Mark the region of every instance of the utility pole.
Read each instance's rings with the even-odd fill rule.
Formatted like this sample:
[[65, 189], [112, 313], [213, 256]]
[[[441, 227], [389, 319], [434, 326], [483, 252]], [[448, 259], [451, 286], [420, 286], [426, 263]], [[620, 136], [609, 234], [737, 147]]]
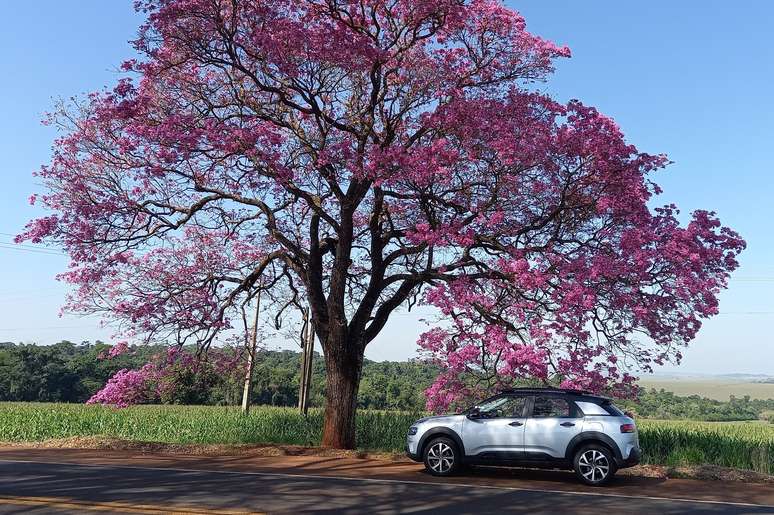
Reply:
[[313, 320], [311, 319], [309, 309], [302, 310], [303, 323], [301, 331], [302, 349], [301, 378], [299, 392], [299, 400], [298, 407], [301, 413], [305, 415], [308, 413], [309, 395], [310, 394], [313, 365], [315, 333]]
[[247, 363], [244, 383], [242, 403], [242, 411], [246, 416], [249, 412], [250, 406], [250, 399], [252, 391], [253, 381], [253, 375], [255, 363], [257, 344], [257, 337], [258, 323], [260, 308], [260, 297], [261, 291], [259, 289], [256, 299], [256, 305], [255, 316], [251, 338], [247, 350]]

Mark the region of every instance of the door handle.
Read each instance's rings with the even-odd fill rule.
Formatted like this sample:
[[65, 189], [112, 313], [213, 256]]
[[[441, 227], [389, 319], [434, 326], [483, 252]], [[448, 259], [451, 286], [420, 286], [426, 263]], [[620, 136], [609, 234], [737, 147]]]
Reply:
[[569, 422], [564, 422], [560, 424], [560, 425], [564, 427], [570, 427], [575, 426], [575, 423]]
[[518, 427], [523, 425], [523, 423], [518, 421], [514, 421], [514, 422], [509, 423], [509, 425], [514, 427]]

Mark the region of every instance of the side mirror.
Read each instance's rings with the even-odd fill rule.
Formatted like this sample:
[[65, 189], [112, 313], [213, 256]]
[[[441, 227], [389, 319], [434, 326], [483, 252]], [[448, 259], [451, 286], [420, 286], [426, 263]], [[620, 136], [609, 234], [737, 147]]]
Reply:
[[476, 419], [481, 418], [481, 413], [479, 408], [478, 407], [474, 407], [469, 410], [469, 411], [467, 415], [467, 418], [472, 419]]

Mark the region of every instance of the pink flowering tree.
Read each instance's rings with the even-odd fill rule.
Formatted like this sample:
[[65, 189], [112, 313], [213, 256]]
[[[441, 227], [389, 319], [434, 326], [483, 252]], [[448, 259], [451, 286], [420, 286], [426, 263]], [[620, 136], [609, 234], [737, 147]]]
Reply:
[[647, 205], [658, 191], [647, 175], [666, 164], [665, 157], [643, 154], [625, 141], [615, 122], [580, 102], [558, 103], [529, 86], [551, 74], [554, 59], [569, 57], [569, 50], [527, 32], [523, 18], [494, 0], [288, 0], [240, 2], [235, 0], [140, 0], [135, 3], [149, 17], [135, 44], [140, 57], [123, 64], [126, 74], [112, 90], [96, 93], [54, 115], [50, 121], [63, 129], [51, 163], [39, 172], [47, 190], [38, 198], [52, 213], [31, 223], [20, 239], [61, 244], [73, 261], [64, 278], [79, 288], [68, 306], [77, 312], [101, 313], [140, 335], [208, 344], [240, 320], [245, 303], [260, 290], [280, 293], [266, 308], [279, 312], [296, 296], [309, 305], [326, 361], [327, 385], [323, 445], [339, 447], [355, 446], [355, 406], [364, 352], [396, 309], [424, 301], [439, 307], [452, 323], [423, 336], [421, 344], [445, 369], [431, 393], [431, 406], [446, 406], [462, 391], [478, 388], [465, 372], [506, 378], [528, 376], [543, 381], [557, 374], [569, 383], [595, 388], [623, 380], [613, 360], [624, 357], [639, 365], [679, 357], [678, 349], [696, 334], [700, 320], [717, 312], [717, 298], [745, 243], [707, 212], [697, 212], [686, 227], [679, 224], [673, 206], [653, 211]]
[[[207, 394], [210, 388], [217, 385], [228, 387], [235, 385], [239, 388], [244, 379], [245, 367], [243, 349], [212, 349], [205, 355], [201, 356], [173, 345], [165, 353], [154, 356], [150, 361], [138, 369], [122, 369], [116, 372], [103, 387], [88, 400], [86, 404], [100, 404], [121, 408], [147, 403], [201, 403], [205, 400], [200, 397]], [[110, 352], [99, 357], [102, 359], [111, 359], [127, 351], [126, 345], [119, 343], [111, 348]]]

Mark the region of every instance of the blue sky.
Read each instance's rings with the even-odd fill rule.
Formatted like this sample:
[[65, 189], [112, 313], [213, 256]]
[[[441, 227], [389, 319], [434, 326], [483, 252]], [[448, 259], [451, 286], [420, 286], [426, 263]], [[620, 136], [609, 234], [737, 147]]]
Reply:
[[[774, 18], [774, 3], [763, 0], [741, 2], [652, 0], [648, 2], [527, 0], [507, 3], [523, 13], [531, 31], [570, 47], [574, 57], [559, 64], [556, 75], [542, 89], [560, 99], [578, 98], [617, 119], [630, 141], [646, 152], [666, 152], [676, 163], [654, 177], [665, 191], [658, 203], [676, 202], [686, 214], [696, 208], [715, 209], [723, 221], [744, 235], [749, 245], [728, 291], [721, 296], [721, 315], [707, 322], [685, 356], [684, 371], [714, 373], [741, 372], [774, 374], [774, 349], [771, 326], [774, 321], [774, 245], [768, 211], [774, 198], [774, 179], [772, 175], [774, 123], [774, 41], [770, 36]], [[0, 34], [0, 68], [6, 75], [0, 83], [0, 172], [4, 181], [0, 193], [0, 340], [52, 343], [59, 340], [109, 339], [110, 331], [99, 327], [99, 320], [57, 316], [66, 288], [53, 278], [68, 265], [64, 256], [25, 249], [11, 249], [8, 243], [28, 219], [42, 213], [27, 204], [28, 195], [39, 190], [31, 173], [48, 160], [55, 131], [38, 123], [56, 99], [81, 94], [115, 82], [117, 65], [132, 53], [128, 43], [142, 19], [132, 11], [130, 0], [61, 2], [18, 2], [5, 10], [6, 22]], [[414, 354], [416, 337], [423, 328], [416, 314], [399, 314], [366, 353], [372, 359], [404, 359]]]

